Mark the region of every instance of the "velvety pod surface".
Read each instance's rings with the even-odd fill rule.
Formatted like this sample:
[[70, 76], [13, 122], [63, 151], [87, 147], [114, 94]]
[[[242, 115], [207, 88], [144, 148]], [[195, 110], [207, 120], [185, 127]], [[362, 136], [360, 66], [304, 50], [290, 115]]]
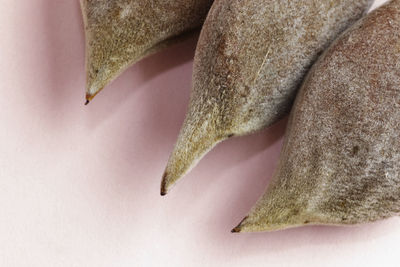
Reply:
[[297, 0], [268, 1], [260, 0], [220, 0], [214, 2], [202, 30], [198, 44], [194, 64], [193, 84], [189, 109], [177, 143], [167, 166], [162, 185], [162, 190], [165, 194], [168, 187], [185, 174], [200, 160], [202, 156], [219, 142], [229, 137], [248, 134], [270, 125], [285, 114], [290, 108], [297, 89], [311, 65], [336, 36], [362, 16], [368, 9], [373, 1], [369, 0]]
[[117, 77], [125, 69], [145, 56], [158, 50], [176, 41], [180, 35], [201, 26], [213, 1], [209, 0], [177, 0], [171, 1], [155, 0], [81, 0], [82, 11], [85, 23], [87, 60], [87, 99], [90, 100], [111, 81]]
[[336, 41], [313, 68], [300, 91], [291, 115], [279, 166], [265, 194], [258, 202], [249, 215], [234, 231], [259, 231], [274, 230], [308, 224], [356, 224], [370, 222], [396, 215], [400, 213], [400, 14], [400, 1], [396, 0], [376, 10], [356, 24]]

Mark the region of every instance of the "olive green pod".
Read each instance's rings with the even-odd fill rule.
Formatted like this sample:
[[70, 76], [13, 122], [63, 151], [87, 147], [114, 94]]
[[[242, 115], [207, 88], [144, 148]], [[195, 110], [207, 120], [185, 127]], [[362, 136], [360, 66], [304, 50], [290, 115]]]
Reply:
[[161, 49], [183, 38], [182, 34], [187, 33], [201, 26], [213, 1], [209, 0], [95, 0], [81, 0], [81, 7], [84, 19], [86, 38], [86, 70], [87, 76], [86, 97], [88, 102], [109, 83], [113, 80], [127, 68], [144, 57]]
[[400, 0], [394, 0], [371, 13], [352, 27], [333, 43], [311, 70], [300, 90], [291, 114], [279, 165], [265, 194], [257, 203], [248, 216], [233, 232], [269, 231], [311, 224], [350, 225], [371, 222], [400, 214], [400, 21]]

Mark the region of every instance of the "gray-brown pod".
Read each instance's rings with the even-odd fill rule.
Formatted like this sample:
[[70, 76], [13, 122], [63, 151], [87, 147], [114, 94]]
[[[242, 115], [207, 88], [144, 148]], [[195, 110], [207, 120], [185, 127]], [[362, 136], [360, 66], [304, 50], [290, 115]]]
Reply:
[[211, 149], [218, 143], [230, 137], [248, 134], [270, 125], [289, 111], [297, 89], [309, 68], [319, 55], [337, 35], [361, 17], [370, 7], [372, 0], [287, 0], [275, 1], [253, 0], [219, 0], [214, 2], [201, 32], [194, 63], [193, 83], [188, 113], [176, 144], [165, 171], [161, 187], [161, 194], [166, 194], [170, 186], [186, 173]]
[[370, 222], [400, 214], [400, 21], [400, 0], [395, 0], [373, 12], [352, 27], [337, 39], [312, 69], [300, 91], [291, 114], [279, 165], [265, 194], [257, 203], [248, 216], [234, 231], [239, 232], [267, 231], [311, 224], [350, 225]]
[[86, 97], [88, 102], [109, 83], [127, 68], [142, 58], [163, 48], [183, 38], [182, 35], [201, 26], [213, 1], [213, 0], [139, 0], [81, 0], [81, 4], [85, 27], [86, 37], [86, 68], [87, 76]]

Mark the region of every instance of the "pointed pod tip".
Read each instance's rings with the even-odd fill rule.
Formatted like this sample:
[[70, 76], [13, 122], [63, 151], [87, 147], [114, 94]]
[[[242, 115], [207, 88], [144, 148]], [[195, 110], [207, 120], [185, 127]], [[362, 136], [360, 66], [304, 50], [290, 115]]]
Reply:
[[89, 104], [93, 99], [99, 92], [99, 91], [97, 92], [93, 94], [92, 94], [88, 92], [87, 92], [85, 97], [86, 99], [85, 105]]
[[161, 187], [160, 194], [161, 196], [165, 196], [166, 195], [168, 191], [167, 186], [168, 188], [167, 182], [167, 178], [166, 180], [168, 173], [167, 175], [167, 171], [165, 171], [162, 177]]
[[231, 233], [240, 233], [241, 229], [240, 226], [238, 226], [234, 228], [231, 230]]
[[231, 233], [241, 233], [242, 231], [242, 226], [245, 221], [249, 216], [246, 216], [236, 227], [231, 230]]

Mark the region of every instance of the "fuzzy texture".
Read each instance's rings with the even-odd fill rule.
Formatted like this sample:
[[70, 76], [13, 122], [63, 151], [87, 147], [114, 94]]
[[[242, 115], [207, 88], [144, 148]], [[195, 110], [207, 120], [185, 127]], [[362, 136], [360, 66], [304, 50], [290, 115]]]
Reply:
[[208, 0], [94, 0], [80, 0], [85, 24], [87, 61], [86, 65], [87, 79], [87, 100], [91, 100], [95, 95], [127, 68], [142, 58], [163, 48], [181, 39], [181, 34], [189, 32], [201, 26], [213, 1]]
[[330, 48], [312, 69], [299, 93], [291, 115], [281, 156], [279, 166], [266, 192], [243, 222], [234, 231], [248, 232], [276, 230], [308, 224], [350, 225], [370, 222], [396, 215], [400, 212], [400, 11], [400, 0], [395, 0], [373, 12], [344, 33]]
[[164, 195], [170, 186], [187, 172], [211, 149], [219, 142], [231, 137], [248, 134], [270, 125], [285, 114], [290, 108], [297, 89], [309, 68], [319, 55], [337, 35], [362, 16], [370, 7], [372, 0], [294, 0], [269, 1], [259, 0], [217, 0], [213, 4], [202, 30], [195, 56], [193, 82], [189, 110], [176, 145], [168, 163], [163, 179], [161, 191]]

